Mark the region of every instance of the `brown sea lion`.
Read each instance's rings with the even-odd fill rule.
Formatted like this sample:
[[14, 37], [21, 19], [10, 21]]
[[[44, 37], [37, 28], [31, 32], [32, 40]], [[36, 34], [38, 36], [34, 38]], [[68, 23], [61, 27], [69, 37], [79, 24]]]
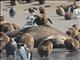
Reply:
[[[24, 28], [25, 28], [17, 31], [13, 31], [13, 32], [5, 33], [10, 36], [11, 35], [13, 38], [14, 36], [18, 35], [19, 32], [22, 32], [22, 33], [27, 33], [33, 36], [34, 39], [34, 44], [35, 44], [35, 46], [37, 47], [41, 41], [42, 41], [49, 36], [54, 36], [51, 39], [57, 38], [55, 40], [57, 44], [63, 44], [64, 45], [64, 43], [66, 41], [66, 39], [72, 40], [71, 41], [74, 41], [74, 39], [71, 37], [61, 32], [60, 31], [54, 28], [49, 26], [33, 26], [33, 27]], [[76, 48], [76, 46], [74, 46], [74, 48]], [[80, 47], [77, 48], [78, 50]], [[65, 44], [68, 45], [68, 44]], [[10, 34], [10, 33], [12, 33]], [[71, 43], [71, 42], [70, 42]], [[74, 44], [75, 45], [75, 44]], [[73, 47], [73, 46], [72, 46]]]
[[80, 47], [80, 42], [79, 44], [80, 41], [73, 39], [75, 40], [71, 39], [66, 39], [64, 42], [64, 44], [65, 48], [71, 51], [75, 51], [79, 49]]
[[45, 57], [43, 56], [47, 57], [52, 53], [53, 45], [53, 43], [49, 40], [51, 39], [46, 40], [46, 39], [42, 41], [41, 41], [38, 47], [38, 52], [40, 56], [41, 57]]
[[[33, 39], [34, 37], [35, 46], [38, 46], [39, 43], [46, 38], [50, 36], [52, 36], [52, 38], [51, 39], [55, 37], [55, 38], [58, 37], [59, 37], [57, 40], [58, 43], [58, 39], [62, 39], [61, 43], [62, 42], [61, 44], [63, 44], [63, 42], [66, 38], [70, 38], [70, 37], [61, 32], [54, 28], [47, 25], [48, 26], [36, 26], [20, 29], [22, 30], [17, 30], [9, 32], [6, 32], [7, 35], [11, 37], [16, 37], [16, 35], [20, 35], [20, 32], [24, 33], [28, 33], [28, 34], [32, 35]], [[64, 39], [60, 36], [62, 35], [65, 39]], [[59, 42], [60, 42], [60, 41], [59, 40]]]
[[5, 46], [10, 40], [10, 39], [5, 33], [1, 32], [0, 33], [0, 53]]
[[30, 48], [31, 51], [34, 47], [34, 38], [29, 34], [28, 33], [24, 33], [24, 35], [23, 33], [20, 40], [21, 42], [26, 44], [28, 48]]
[[16, 30], [20, 28], [15, 24], [13, 23], [3, 23], [1, 24], [0, 25], [1, 27], [0, 28], [1, 32], [6, 32]]
[[60, 6], [56, 9], [56, 13], [61, 16], [64, 16], [65, 15], [65, 11], [63, 7], [61, 6]]
[[[4, 33], [2, 32], [0, 32], [0, 55], [4, 49], [6, 52], [6, 57], [9, 57], [11, 54], [13, 58], [14, 57], [14, 53], [16, 49], [17, 45], [14, 40], [13, 40]], [[15, 44], [16, 44], [16, 45], [15, 46]]]
[[38, 26], [43, 25], [47, 25], [48, 21], [52, 24], [52, 22], [47, 16], [43, 7], [39, 7], [39, 11], [40, 13], [35, 19], [33, 22], [33, 25], [35, 22]]

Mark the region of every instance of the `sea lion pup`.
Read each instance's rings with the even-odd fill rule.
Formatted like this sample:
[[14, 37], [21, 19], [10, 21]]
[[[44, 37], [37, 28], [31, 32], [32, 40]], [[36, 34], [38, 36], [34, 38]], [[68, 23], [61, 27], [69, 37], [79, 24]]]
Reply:
[[65, 9], [64, 11], [63, 6], [59, 6], [58, 8], [57, 6], [56, 12], [58, 15], [63, 16], [65, 15]]
[[0, 16], [0, 33], [2, 31], [3, 23], [7, 22], [6, 21], [4, 17], [5, 16]]
[[80, 41], [80, 33], [76, 35], [75, 38], [76, 39]]
[[45, 57], [43, 56], [47, 57], [52, 53], [53, 45], [53, 44], [51, 40], [53, 39], [43, 39], [45, 40], [41, 41], [38, 47], [38, 52], [40, 56], [41, 57]]
[[0, 24], [6, 22], [4, 16], [0, 16]]
[[10, 39], [5, 33], [1, 32], [0, 33], [0, 53], [2, 51], [5, 46], [10, 40]]
[[79, 41], [74, 39], [75, 40], [71, 39], [66, 39], [64, 42], [64, 44], [65, 48], [71, 51], [75, 51], [79, 49], [80, 47], [80, 45]]
[[66, 30], [66, 33], [67, 35], [72, 37], [73, 39], [73, 35], [74, 37], [76, 32], [72, 29], [74, 28], [69, 28], [67, 32]]
[[9, 57], [11, 54], [14, 59], [14, 54], [16, 50], [17, 46], [17, 44], [14, 40], [14, 38], [10, 38], [10, 41], [6, 44], [4, 48], [6, 51], [6, 57]]
[[48, 21], [52, 24], [52, 22], [47, 16], [43, 7], [39, 7], [39, 11], [40, 13], [35, 19], [33, 22], [33, 25], [35, 22], [38, 26], [43, 25], [47, 25]]
[[0, 33], [0, 54], [5, 48], [6, 52], [6, 57], [9, 57], [11, 54], [14, 58], [14, 52], [16, 48], [15, 45], [16, 44], [13, 39], [9, 38], [5, 33], [1, 32]]
[[79, 28], [78, 33], [75, 37], [75, 39], [79, 40], [80, 42], [80, 30]]
[[1, 29], [2, 32], [6, 32], [16, 30], [20, 28], [15, 24], [13, 23], [2, 23], [4, 24], [0, 24], [2, 26]]
[[79, 27], [78, 29], [78, 27], [75, 23], [72, 27], [74, 33], [73, 38], [78, 34]]
[[29, 49], [32, 50], [34, 47], [34, 39], [31, 35], [27, 33], [23, 33], [20, 40], [21, 42], [26, 44]]
[[68, 35], [72, 37], [72, 38], [76, 38], [75, 37], [78, 33], [78, 28], [75, 23], [71, 28], [70, 27], [66, 33]]

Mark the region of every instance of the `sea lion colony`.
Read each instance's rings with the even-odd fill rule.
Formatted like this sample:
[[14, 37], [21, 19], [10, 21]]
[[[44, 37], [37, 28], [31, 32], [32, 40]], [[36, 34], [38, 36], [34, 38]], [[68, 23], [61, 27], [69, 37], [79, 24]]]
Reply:
[[[77, 29], [76, 30], [74, 26], [70, 28], [72, 28], [72, 31], [69, 27], [69, 29], [66, 33], [66, 34], [61, 32], [58, 30], [48, 25], [47, 24], [48, 20], [50, 21], [50, 23], [52, 23], [51, 20], [49, 20], [49, 19], [47, 16], [45, 19], [46, 14], [45, 16], [44, 9], [42, 8], [43, 13], [40, 14], [42, 15], [38, 15], [35, 21], [35, 22], [36, 22], [37, 26], [34, 26], [21, 29], [17, 25], [13, 23], [9, 23], [5, 22], [4, 24], [3, 20], [4, 22], [4, 16], [0, 16], [0, 22], [1, 20], [0, 27], [0, 54], [4, 48], [5, 49], [6, 49], [7, 54], [7, 58], [10, 54], [12, 55], [14, 55], [14, 51], [16, 50], [17, 46], [19, 46], [19, 50], [22, 45], [23, 47], [25, 43], [26, 44], [26, 48], [30, 48], [29, 49], [31, 53], [31, 56], [30, 56], [32, 59], [32, 50], [33, 48], [37, 48], [38, 52], [40, 56], [41, 57], [45, 56], [48, 57], [51, 53], [53, 50], [53, 49], [58, 48], [65, 48], [71, 51], [78, 51], [76, 50], [80, 49], [80, 30], [79, 28]], [[8, 48], [8, 47], [13, 49], [13, 51], [9, 49]], [[63, 15], [65, 14], [58, 14], [64, 16]], [[12, 43], [12, 42], [17, 42], [13, 44]], [[36, 21], [38, 20], [39, 20], [37, 23]], [[46, 23], [44, 22], [47, 21]], [[58, 11], [56, 12], [58, 13]], [[9, 52], [10, 50], [10, 53]]]

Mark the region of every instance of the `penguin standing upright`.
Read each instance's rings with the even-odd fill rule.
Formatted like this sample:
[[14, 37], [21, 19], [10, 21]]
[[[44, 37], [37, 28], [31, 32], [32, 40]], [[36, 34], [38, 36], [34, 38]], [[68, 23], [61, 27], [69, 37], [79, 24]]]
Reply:
[[21, 55], [21, 60], [31, 60], [31, 53], [29, 49], [30, 48], [27, 48], [26, 44], [21, 44], [20, 49], [19, 47], [20, 57]]

